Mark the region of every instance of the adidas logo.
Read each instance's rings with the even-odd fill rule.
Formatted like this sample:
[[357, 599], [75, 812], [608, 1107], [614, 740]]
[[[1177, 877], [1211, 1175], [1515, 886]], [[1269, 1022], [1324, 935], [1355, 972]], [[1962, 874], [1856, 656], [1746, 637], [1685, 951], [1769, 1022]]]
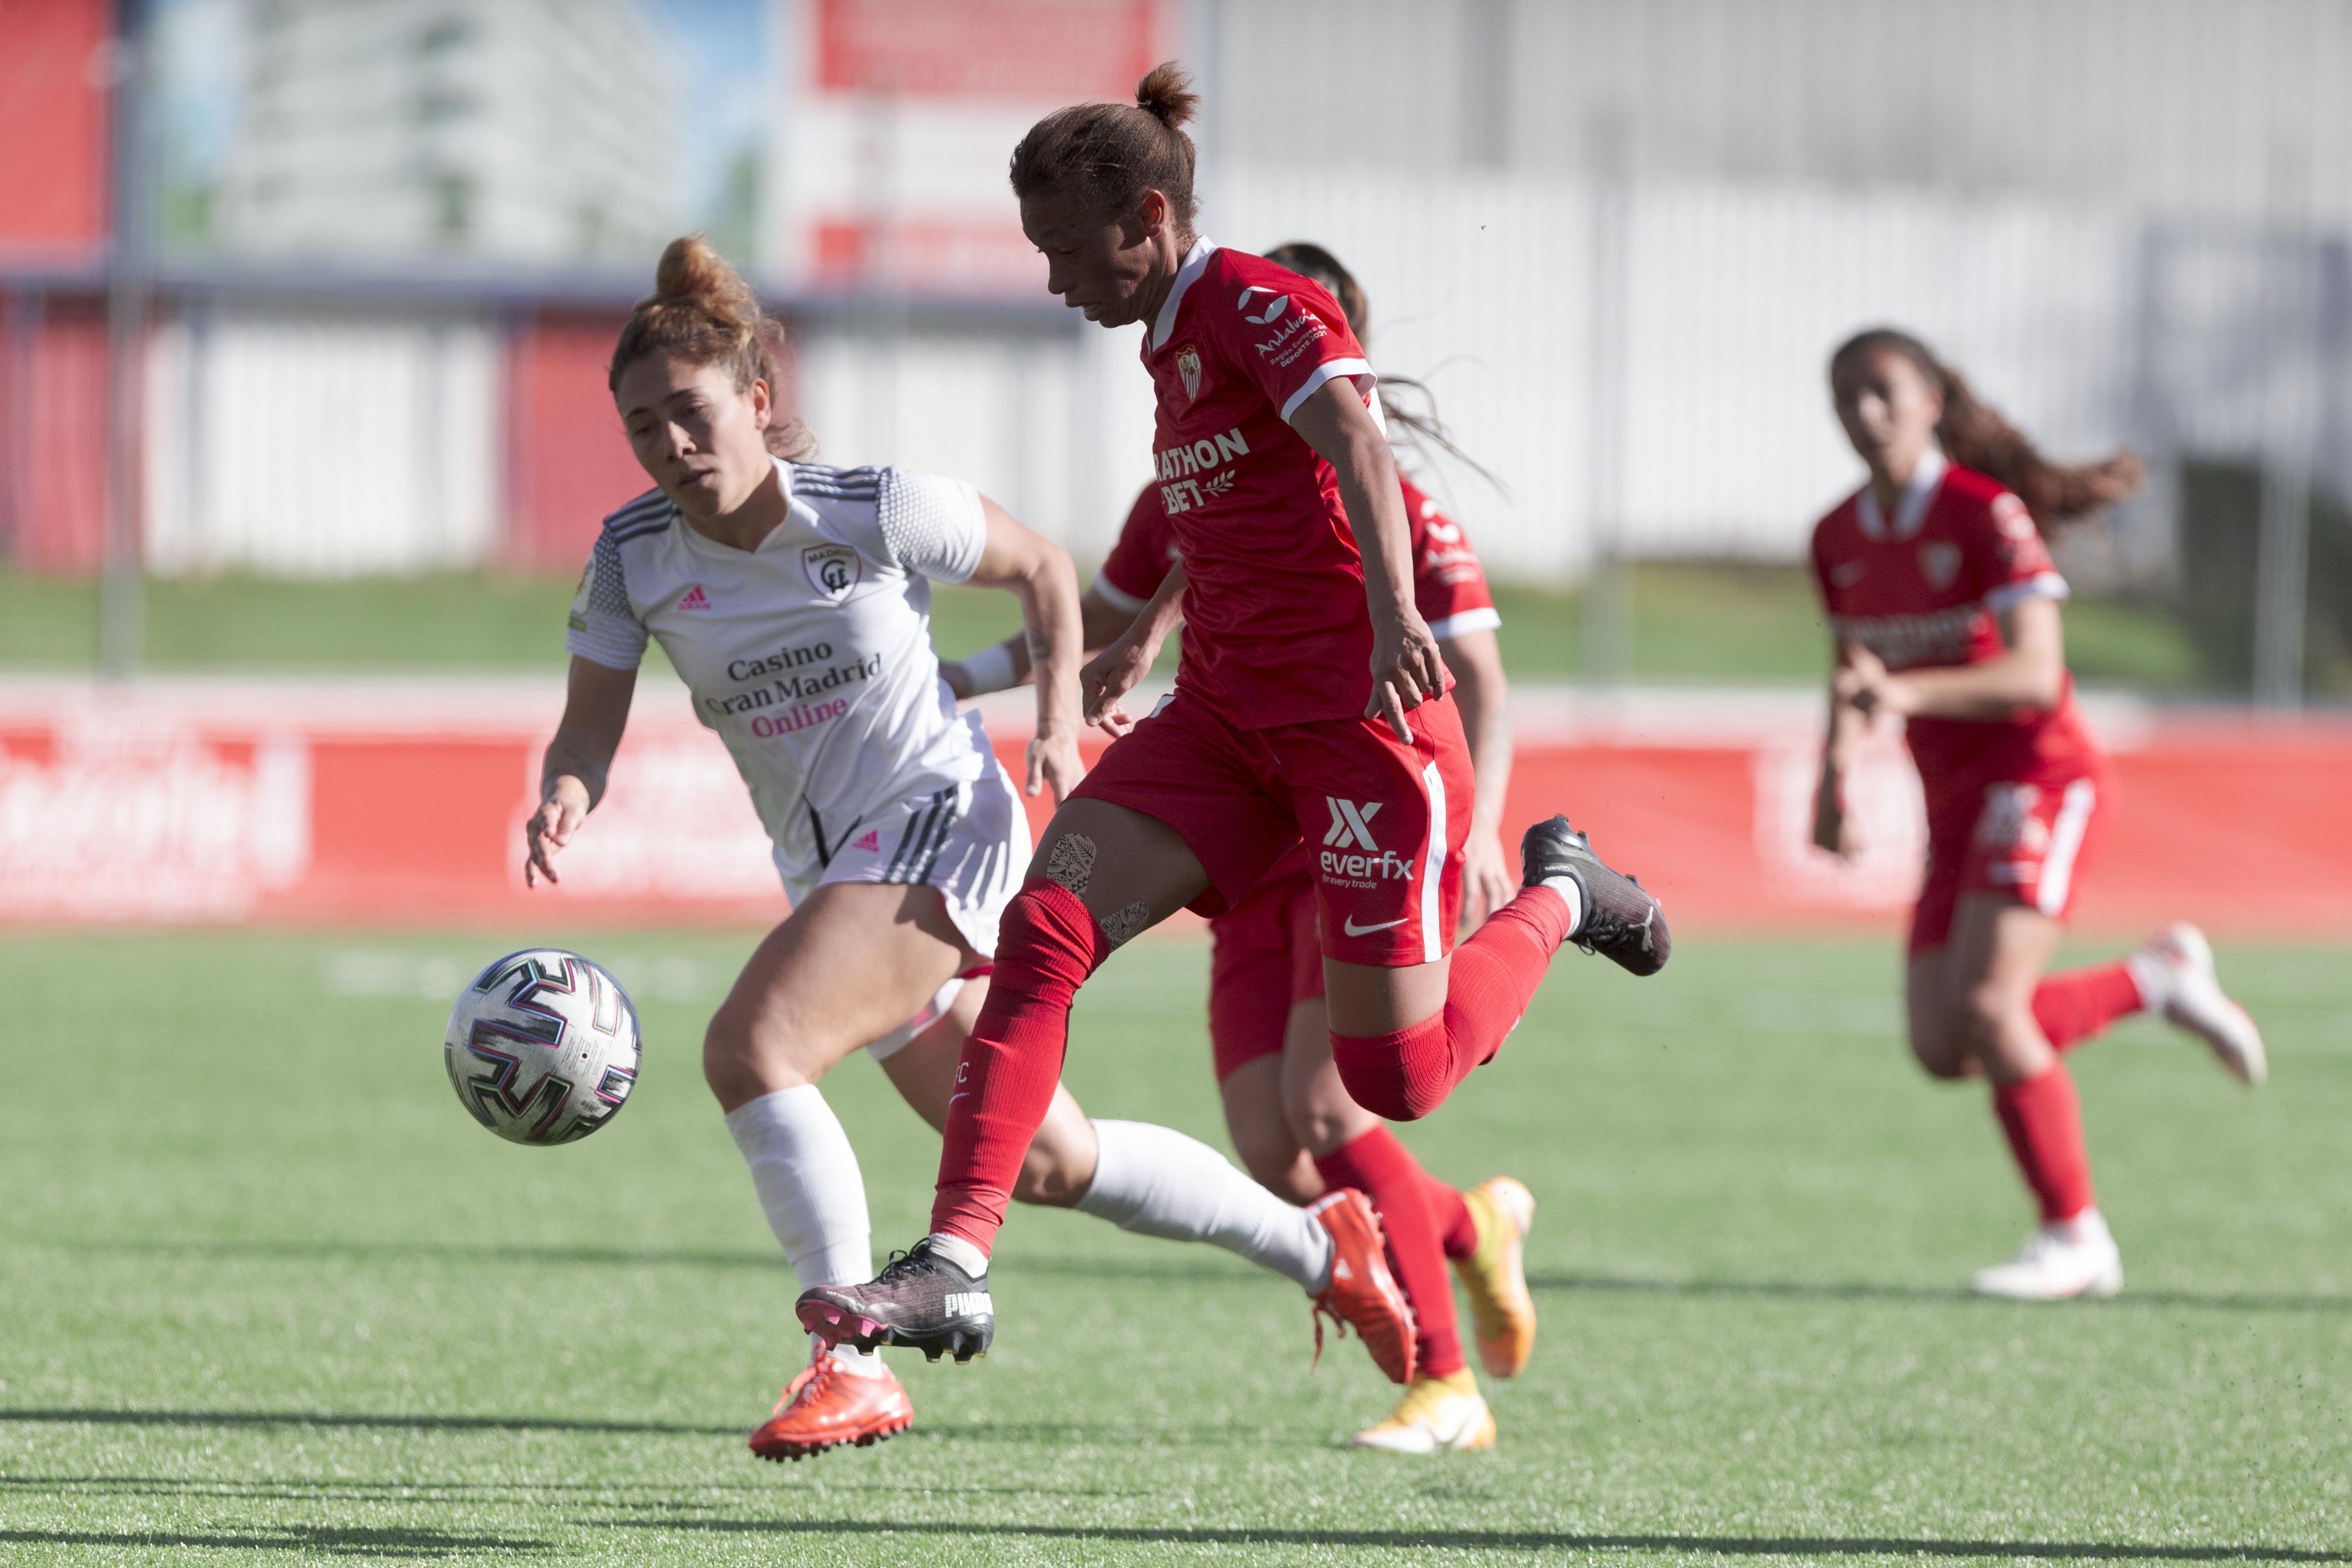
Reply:
[[879, 852], [878, 830], [870, 830], [856, 840], [850, 847], [852, 850], [871, 852]]
[[709, 610], [712, 607], [711, 601], [699, 583], [694, 583], [679, 601], [677, 608], [684, 611]]
[[949, 1292], [944, 1296], [943, 1311], [950, 1316], [977, 1315], [992, 1317], [992, 1304], [989, 1291], [982, 1291], [967, 1292]]

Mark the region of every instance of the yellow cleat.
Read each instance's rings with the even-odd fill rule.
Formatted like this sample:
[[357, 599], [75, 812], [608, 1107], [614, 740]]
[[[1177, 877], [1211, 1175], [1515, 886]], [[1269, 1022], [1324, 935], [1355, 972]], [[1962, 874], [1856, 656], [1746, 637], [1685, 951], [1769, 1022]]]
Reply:
[[1445, 1377], [1417, 1375], [1394, 1410], [1383, 1422], [1355, 1436], [1350, 1445], [1393, 1453], [1421, 1455], [1493, 1448], [1497, 1431], [1491, 1413], [1478, 1389], [1475, 1375], [1465, 1367]]
[[1473, 1254], [1453, 1263], [1468, 1296], [1481, 1364], [1492, 1376], [1508, 1378], [1523, 1371], [1531, 1356], [1536, 1335], [1536, 1312], [1524, 1274], [1524, 1246], [1537, 1204], [1528, 1189], [1512, 1177], [1496, 1176], [1463, 1195], [1479, 1239]]

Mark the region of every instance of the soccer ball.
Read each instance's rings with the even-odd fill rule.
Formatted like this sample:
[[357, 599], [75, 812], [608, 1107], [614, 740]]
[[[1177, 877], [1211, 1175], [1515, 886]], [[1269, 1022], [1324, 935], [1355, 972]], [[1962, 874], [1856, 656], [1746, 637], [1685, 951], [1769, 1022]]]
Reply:
[[530, 949], [511, 954], [492, 963], [460, 994], [445, 1031], [445, 1065], [459, 1101], [481, 1124], [511, 1142], [541, 1146], [582, 1139], [609, 1120], [625, 1103], [637, 1075], [641, 1051], [637, 1018], [627, 996], [610, 974], [585, 957], [559, 949]]

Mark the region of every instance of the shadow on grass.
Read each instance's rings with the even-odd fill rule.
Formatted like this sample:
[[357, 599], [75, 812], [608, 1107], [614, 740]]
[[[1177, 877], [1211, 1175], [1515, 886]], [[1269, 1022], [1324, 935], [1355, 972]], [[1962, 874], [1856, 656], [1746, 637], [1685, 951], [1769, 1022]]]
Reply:
[[470, 1551], [546, 1551], [550, 1543], [542, 1540], [515, 1537], [457, 1535], [428, 1530], [314, 1527], [263, 1527], [248, 1532], [190, 1533], [152, 1531], [112, 1532], [95, 1531], [58, 1531], [0, 1529], [0, 1542], [128, 1548], [142, 1547], [278, 1550], [306, 1550], [328, 1554], [377, 1558], [442, 1557]]
[[[591, 1267], [705, 1268], [782, 1270], [784, 1261], [773, 1252], [743, 1250], [508, 1246], [320, 1240], [56, 1244], [76, 1250], [219, 1258], [316, 1260], [332, 1258], [436, 1260], [465, 1263], [575, 1265]], [[1900, 1303], [2000, 1305], [1957, 1287], [1930, 1287], [1873, 1282], [1759, 1280], [1669, 1280], [1591, 1273], [1539, 1273], [1528, 1276], [1530, 1289], [1542, 1291], [1769, 1299], [1879, 1301]], [[1008, 1277], [1029, 1275], [1150, 1282], [1264, 1278], [1261, 1270], [1221, 1254], [1173, 1256], [1164, 1261], [1063, 1256], [1027, 1258], [1010, 1251], [1001, 1260]], [[2144, 1308], [2269, 1312], [2352, 1312], [2352, 1295], [2128, 1290], [2123, 1295], [2097, 1304], [2108, 1310]]]
[[919, 1521], [782, 1520], [764, 1521], [677, 1519], [637, 1522], [632, 1528], [728, 1533], [802, 1535], [940, 1534], [1038, 1539], [1214, 1545], [1290, 1545], [1511, 1551], [1662, 1551], [1738, 1556], [1906, 1556], [2352, 1563], [2352, 1552], [2246, 1545], [2172, 1545], [2134, 1542], [1990, 1541], [1887, 1538], [1754, 1537], [1513, 1531], [1097, 1527]]
[[554, 1432], [638, 1436], [741, 1437], [740, 1429], [670, 1423], [518, 1416], [360, 1414], [290, 1411], [226, 1411], [168, 1409], [40, 1408], [0, 1408], [0, 1427], [12, 1424], [99, 1425], [236, 1428], [316, 1427], [432, 1432]]
[[[1537, 1291], [1769, 1299], [1878, 1301], [1923, 1304], [1998, 1306], [2011, 1304], [1959, 1289], [1854, 1282], [1751, 1280], [1665, 1280], [1577, 1273], [1529, 1274], [1528, 1287]], [[2128, 1289], [2117, 1297], [2081, 1303], [2106, 1310], [2143, 1308], [2268, 1312], [2352, 1312], [2352, 1296], [2285, 1293], [2220, 1293]]]

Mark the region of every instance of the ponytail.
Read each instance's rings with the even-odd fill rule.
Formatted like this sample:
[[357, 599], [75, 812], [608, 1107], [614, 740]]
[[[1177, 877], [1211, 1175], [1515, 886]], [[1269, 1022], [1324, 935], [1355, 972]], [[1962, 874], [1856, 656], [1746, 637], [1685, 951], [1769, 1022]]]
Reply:
[[1832, 376], [1840, 365], [1876, 351], [1893, 351], [1907, 359], [1943, 396], [1943, 411], [1935, 433], [1939, 446], [1953, 463], [1991, 476], [2015, 493], [2043, 532], [2091, 516], [2137, 491], [2144, 478], [2144, 465], [2137, 454], [2123, 449], [2096, 464], [2061, 465], [2047, 459], [2023, 433], [1977, 396], [1966, 378], [1910, 333], [1880, 327], [1859, 333], [1840, 346], [1830, 360]]
[[[695, 365], [726, 365], [738, 392], [748, 392], [755, 379], [768, 385], [772, 409], [782, 409], [782, 371], [792, 361], [782, 323], [762, 310], [752, 290], [701, 235], [677, 238], [666, 247], [657, 265], [655, 291], [636, 305], [618, 338], [608, 369], [608, 390], [615, 391], [625, 371], [640, 359], [657, 353], [675, 356]], [[803, 460], [816, 454], [815, 441], [803, 423], [777, 413], [764, 434], [769, 450], [787, 461]]]

